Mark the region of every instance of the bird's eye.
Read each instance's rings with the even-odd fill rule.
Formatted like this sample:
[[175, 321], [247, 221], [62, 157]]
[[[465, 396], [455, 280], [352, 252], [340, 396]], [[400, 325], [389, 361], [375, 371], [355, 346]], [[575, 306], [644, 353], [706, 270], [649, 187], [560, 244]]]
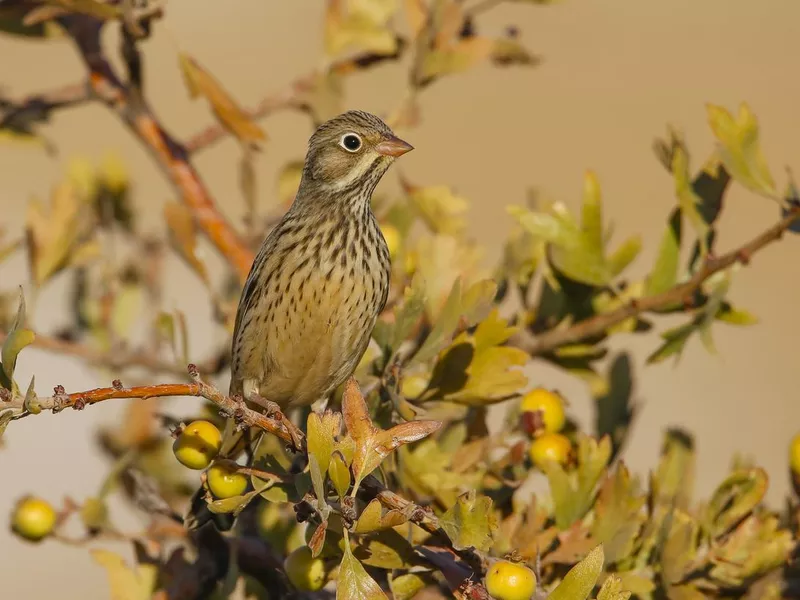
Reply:
[[362, 140], [357, 134], [353, 133], [349, 133], [344, 135], [341, 139], [340, 144], [343, 148], [350, 152], [356, 152], [361, 148], [362, 144]]

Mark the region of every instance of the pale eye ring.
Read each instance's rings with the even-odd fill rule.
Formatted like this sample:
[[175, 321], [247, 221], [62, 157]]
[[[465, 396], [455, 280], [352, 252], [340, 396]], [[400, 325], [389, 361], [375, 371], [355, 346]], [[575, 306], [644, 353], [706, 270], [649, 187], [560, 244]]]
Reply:
[[354, 153], [361, 149], [362, 145], [362, 140], [360, 136], [354, 133], [348, 133], [343, 135], [340, 141], [340, 146], [349, 152]]

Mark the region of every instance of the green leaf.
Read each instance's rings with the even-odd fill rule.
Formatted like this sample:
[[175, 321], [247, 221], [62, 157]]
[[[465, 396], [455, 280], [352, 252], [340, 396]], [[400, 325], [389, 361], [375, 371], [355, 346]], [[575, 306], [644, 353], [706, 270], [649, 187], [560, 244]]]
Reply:
[[758, 317], [746, 310], [736, 308], [724, 302], [723, 303], [716, 315], [715, 319], [731, 325], [746, 326], [757, 324], [759, 321]]
[[654, 295], [662, 293], [674, 286], [677, 282], [682, 238], [682, 222], [680, 210], [676, 208], [671, 214], [667, 228], [661, 243], [655, 264], [646, 282], [646, 295]]
[[402, 342], [406, 340], [424, 313], [425, 307], [425, 289], [423, 281], [419, 273], [415, 273], [410, 286], [404, 291], [404, 301], [401, 307], [396, 311], [394, 328], [390, 339], [391, 349], [396, 350]]
[[626, 239], [608, 258], [608, 266], [612, 277], [617, 277], [633, 262], [640, 252], [642, 247], [641, 237], [637, 236]]
[[662, 333], [661, 336], [665, 341], [659, 348], [648, 357], [647, 362], [650, 364], [655, 364], [663, 361], [672, 356], [680, 357], [691, 335], [697, 331], [698, 326], [696, 322], [692, 322], [669, 330]]
[[552, 462], [546, 464], [544, 469], [549, 481], [554, 504], [556, 525], [562, 532], [585, 516], [591, 508], [595, 497], [596, 487], [606, 468], [611, 454], [611, 442], [609, 436], [604, 436], [599, 442], [590, 436], [580, 435], [578, 443], [578, 466], [575, 471], [568, 473], [558, 463]]
[[264, 484], [259, 488], [255, 489], [245, 494], [223, 499], [214, 500], [208, 503], [208, 509], [215, 514], [232, 514], [237, 517], [255, 497], [261, 494], [269, 487], [269, 484]]
[[702, 200], [695, 192], [689, 174], [689, 160], [688, 156], [682, 147], [677, 147], [672, 158], [672, 169], [676, 194], [681, 211], [686, 217], [696, 232], [703, 256], [708, 253], [707, 240], [710, 228], [700, 213], [699, 208], [702, 204]]
[[747, 103], [742, 103], [736, 117], [723, 107], [712, 105], [707, 106], [709, 124], [719, 144], [720, 156], [726, 168], [737, 181], [754, 192], [774, 198], [776, 194], [776, 188], [760, 146], [758, 122]]
[[2, 439], [9, 423], [10, 423], [14, 415], [14, 410], [7, 410], [0, 413], [0, 444], [2, 441]]
[[33, 331], [25, 328], [26, 314], [26, 309], [24, 295], [20, 287], [19, 303], [16, 317], [9, 330], [0, 352], [2, 363], [0, 371], [0, 385], [15, 394], [19, 393], [19, 389], [14, 381], [14, 373], [18, 356], [23, 348], [33, 343], [36, 337]]
[[337, 450], [332, 455], [329, 467], [329, 476], [336, 490], [340, 497], [344, 497], [350, 485], [351, 481], [350, 470], [341, 452]]
[[601, 544], [590, 552], [588, 556], [570, 570], [558, 586], [547, 596], [547, 600], [586, 600], [591, 593], [603, 568], [604, 558], [603, 548]]
[[362, 565], [352, 554], [346, 532], [345, 534], [344, 554], [340, 565], [336, 596], [337, 600], [389, 600], [377, 583], [371, 578]]
[[715, 491], [706, 509], [705, 519], [707, 528], [712, 537], [717, 538], [725, 534], [754, 510], [762, 501], [766, 493], [768, 485], [768, 478], [766, 472], [759, 467], [735, 472], [725, 479]]
[[674, 505], [680, 508], [688, 508], [692, 497], [694, 480], [695, 462], [694, 441], [690, 434], [678, 429], [670, 429], [665, 433], [659, 465], [654, 475], [651, 483], [652, 495], [655, 503], [660, 503], [666, 505]]
[[333, 451], [334, 445], [334, 440], [332, 432], [323, 425], [322, 420], [318, 414], [312, 411], [309, 415], [307, 421], [307, 444], [309, 457], [314, 457], [319, 469], [322, 479], [327, 474]]
[[361, 534], [390, 529], [408, 521], [408, 518], [401, 511], [395, 510], [389, 510], [384, 514], [381, 503], [377, 499], [373, 499], [364, 509], [352, 529], [353, 533]]
[[462, 234], [466, 227], [466, 221], [464, 216], [470, 206], [467, 200], [453, 193], [448, 186], [433, 186], [419, 187], [406, 185], [409, 201], [414, 206], [424, 222], [435, 233], [442, 233], [454, 235]]
[[614, 474], [608, 475], [601, 488], [595, 507], [595, 516], [591, 529], [592, 538], [598, 543], [603, 544], [608, 563], [613, 564], [627, 557], [632, 553], [635, 541], [645, 518], [641, 511], [644, 506], [646, 498], [639, 490], [638, 481], [631, 479], [628, 469], [620, 461]]
[[598, 592], [597, 600], [627, 600], [632, 596], [632, 592], [623, 590], [622, 580], [616, 575], [613, 574], [608, 576], [603, 584], [599, 593]]
[[431, 583], [421, 576], [421, 574], [412, 573], [408, 573], [395, 577], [389, 579], [389, 584], [392, 594], [393, 600], [411, 600], [423, 589]]
[[485, 552], [489, 550], [493, 542], [492, 538], [496, 523], [492, 508], [493, 504], [491, 499], [486, 496], [478, 496], [476, 490], [471, 490], [458, 497], [456, 502], [438, 521], [457, 551], [472, 548]]

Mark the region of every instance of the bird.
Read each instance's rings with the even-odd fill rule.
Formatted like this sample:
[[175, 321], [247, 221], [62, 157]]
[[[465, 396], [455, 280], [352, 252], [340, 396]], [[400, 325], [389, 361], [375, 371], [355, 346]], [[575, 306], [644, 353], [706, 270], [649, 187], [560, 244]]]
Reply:
[[[414, 149], [412, 145], [396, 136], [388, 125], [375, 114], [352, 109], [319, 125], [310, 137], [299, 186], [292, 205], [262, 243], [240, 294], [232, 338], [230, 396], [240, 396], [246, 401], [261, 398], [284, 410], [308, 406], [325, 398], [352, 375], [368, 346], [374, 326], [388, 299], [391, 267], [389, 250], [371, 206], [372, 193], [395, 159]], [[234, 433], [228, 420], [221, 455], [231, 455], [242, 436]]]

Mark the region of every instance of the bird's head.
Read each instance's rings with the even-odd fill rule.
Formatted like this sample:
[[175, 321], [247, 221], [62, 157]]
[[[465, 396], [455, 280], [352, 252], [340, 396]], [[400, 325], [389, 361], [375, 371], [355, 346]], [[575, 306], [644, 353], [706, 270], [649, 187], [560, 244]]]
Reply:
[[345, 192], [349, 191], [371, 193], [380, 179], [395, 159], [413, 149], [411, 145], [395, 136], [390, 128], [379, 117], [363, 111], [348, 111], [320, 125], [310, 139], [303, 174], [304, 184], [325, 192]]

